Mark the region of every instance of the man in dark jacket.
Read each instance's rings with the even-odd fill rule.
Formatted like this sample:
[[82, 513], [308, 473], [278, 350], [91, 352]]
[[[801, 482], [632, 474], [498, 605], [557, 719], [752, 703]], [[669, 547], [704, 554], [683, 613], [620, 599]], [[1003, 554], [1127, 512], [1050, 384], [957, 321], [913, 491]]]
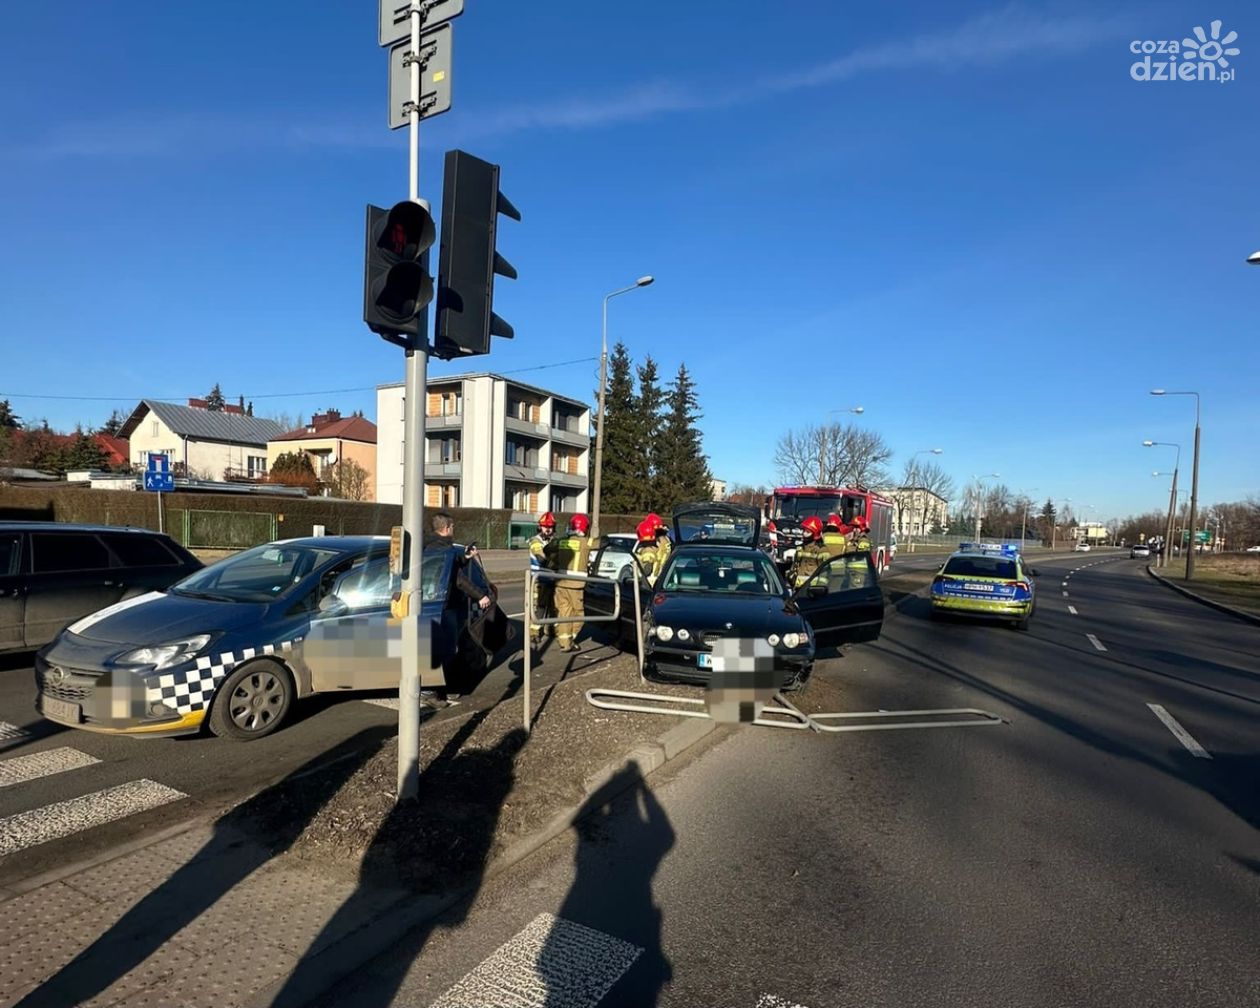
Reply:
[[[465, 552], [463, 558], [455, 564], [455, 586], [472, 600], [484, 611], [494, 604], [493, 597], [476, 586], [466, 573], [467, 564], [477, 556], [476, 546], [470, 546]], [[425, 548], [433, 546], [450, 548], [456, 545], [453, 538], [454, 526], [453, 517], [445, 511], [436, 511], [430, 517], [430, 533], [426, 535], [423, 544]]]

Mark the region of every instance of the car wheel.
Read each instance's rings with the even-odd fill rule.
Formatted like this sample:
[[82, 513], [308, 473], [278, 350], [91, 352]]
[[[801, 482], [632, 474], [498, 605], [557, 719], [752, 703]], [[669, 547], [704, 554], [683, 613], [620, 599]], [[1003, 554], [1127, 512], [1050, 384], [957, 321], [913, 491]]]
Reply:
[[288, 671], [278, 662], [265, 659], [249, 663], [230, 674], [215, 693], [209, 715], [210, 730], [217, 736], [245, 740], [261, 738], [275, 731], [287, 716], [295, 696], [293, 681]]
[[1019, 620], [1014, 624], [1016, 629], [1022, 632], [1026, 632], [1029, 630], [1031, 614]]

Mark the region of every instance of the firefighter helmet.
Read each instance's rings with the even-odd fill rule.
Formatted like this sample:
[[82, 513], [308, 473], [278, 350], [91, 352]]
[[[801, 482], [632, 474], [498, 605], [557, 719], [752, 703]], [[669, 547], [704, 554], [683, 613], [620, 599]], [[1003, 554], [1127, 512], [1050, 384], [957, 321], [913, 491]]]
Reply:
[[861, 531], [865, 531], [869, 529], [869, 523], [865, 516], [858, 515], [853, 518], [853, 527]]
[[549, 530], [554, 531], [556, 525], [556, 521], [553, 513], [549, 511], [541, 516], [537, 522], [539, 531]]
[[656, 537], [657, 527], [651, 520], [651, 515], [639, 523], [636, 530], [638, 541], [642, 543], [647, 542], [654, 542]]
[[569, 532], [585, 535], [588, 533], [590, 524], [586, 515], [578, 513], [574, 515], [569, 522]]
[[833, 529], [838, 530], [842, 529], [843, 524], [839, 515], [835, 513], [831, 513], [827, 515], [825, 522], [825, 527], [828, 529]]
[[804, 530], [808, 532], [812, 538], [817, 539], [822, 535], [824, 527], [821, 519], [816, 516], [809, 516], [802, 521], [801, 526]]

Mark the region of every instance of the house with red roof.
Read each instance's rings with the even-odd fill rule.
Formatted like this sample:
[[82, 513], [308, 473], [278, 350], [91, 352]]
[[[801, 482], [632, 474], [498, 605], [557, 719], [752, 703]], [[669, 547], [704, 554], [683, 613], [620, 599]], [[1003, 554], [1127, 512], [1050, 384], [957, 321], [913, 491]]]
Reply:
[[271, 439], [267, 442], [267, 465], [269, 471], [282, 453], [302, 452], [310, 458], [317, 478], [326, 487], [333, 483], [335, 474], [333, 468], [338, 462], [353, 461], [367, 473], [367, 479], [360, 500], [375, 500], [377, 441], [377, 429], [375, 424], [361, 415], [342, 417], [339, 411], [331, 409], [324, 413], [313, 415], [310, 423], [303, 427]]

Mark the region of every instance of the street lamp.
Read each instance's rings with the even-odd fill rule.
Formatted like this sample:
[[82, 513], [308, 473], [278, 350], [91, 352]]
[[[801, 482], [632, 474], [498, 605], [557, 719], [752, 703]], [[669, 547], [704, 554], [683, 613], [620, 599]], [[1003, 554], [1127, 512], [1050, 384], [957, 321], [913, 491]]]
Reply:
[[1260, 265], [1260, 251], [1256, 251], [1247, 257], [1247, 263], [1254, 265]]
[[1057, 536], [1057, 527], [1059, 517], [1066, 508], [1066, 505], [1071, 503], [1072, 499], [1068, 497], [1063, 499], [1063, 507], [1055, 513], [1052, 523], [1052, 551], [1056, 548]]
[[920, 450], [912, 453], [912, 457], [910, 477], [910, 517], [908, 532], [908, 543], [909, 553], [914, 551], [913, 535], [914, 527], [914, 505], [916, 489], [915, 484], [917, 477], [917, 468], [915, 460], [919, 455], [926, 454], [939, 455], [943, 453], [943, 448], [931, 448], [933, 449]]
[[[818, 482], [819, 486], [827, 485], [825, 474], [825, 455], [828, 437], [827, 428], [823, 427], [819, 433], [819, 453]], [[845, 412], [861, 416], [865, 411], [861, 405], [847, 408], [829, 410], [828, 413], [834, 413]]]
[[972, 478], [977, 484], [976, 495], [976, 506], [974, 532], [974, 539], [977, 545], [980, 541], [981, 519], [981, 515], [983, 504], [982, 496], [980, 492], [979, 484], [981, 480], [991, 478], [999, 478], [1000, 474], [996, 472], [988, 474], [980, 475], [973, 475]]
[[1024, 505], [1021, 526], [1021, 537], [1020, 550], [1021, 556], [1024, 552], [1025, 546], [1027, 517], [1033, 502], [1032, 503], [1031, 492], [1039, 490], [1037, 486], [1020, 492], [1024, 500]]
[[593, 542], [599, 535], [599, 529], [602, 483], [602, 466], [605, 419], [607, 376], [607, 328], [608, 302], [613, 298], [650, 285], [654, 282], [654, 277], [649, 274], [638, 279], [634, 284], [607, 294], [603, 300], [602, 332], [600, 366], [600, 384], [598, 400], [598, 410], [599, 414], [596, 439], [593, 494], [590, 536]]
[[1196, 418], [1194, 436], [1194, 449], [1192, 469], [1192, 486], [1190, 496], [1189, 528], [1190, 532], [1190, 549], [1187, 555], [1185, 578], [1189, 582], [1193, 577], [1195, 548], [1195, 528], [1197, 513], [1197, 492], [1200, 440], [1200, 394], [1193, 391], [1169, 391], [1162, 389], [1151, 390], [1152, 395], [1160, 396], [1169, 395], [1194, 395], [1196, 402]]
[[[1180, 443], [1158, 442], [1150, 440], [1145, 440], [1141, 443], [1147, 447], [1158, 446], [1173, 446], [1176, 450], [1176, 458], [1170, 497], [1166, 527], [1166, 542], [1170, 541], [1172, 536], [1177, 488], [1177, 476], [1179, 468]], [[1169, 558], [1169, 552], [1165, 548], [1161, 561], [1157, 566], [1166, 566]]]

